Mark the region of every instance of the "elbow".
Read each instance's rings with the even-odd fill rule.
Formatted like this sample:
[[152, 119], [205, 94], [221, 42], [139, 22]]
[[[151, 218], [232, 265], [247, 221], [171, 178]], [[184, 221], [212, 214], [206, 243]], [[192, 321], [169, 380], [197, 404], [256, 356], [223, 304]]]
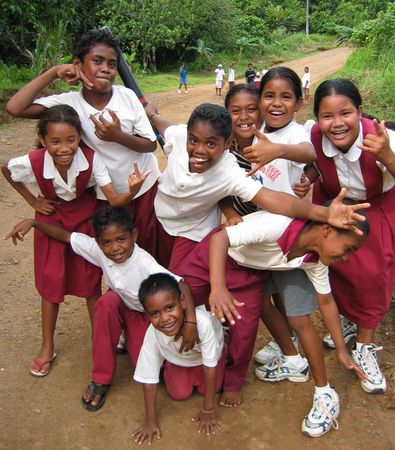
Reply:
[[8, 114], [14, 117], [19, 117], [20, 113], [21, 112], [17, 110], [13, 104], [12, 98], [11, 101], [10, 99], [6, 105], [5, 109]]

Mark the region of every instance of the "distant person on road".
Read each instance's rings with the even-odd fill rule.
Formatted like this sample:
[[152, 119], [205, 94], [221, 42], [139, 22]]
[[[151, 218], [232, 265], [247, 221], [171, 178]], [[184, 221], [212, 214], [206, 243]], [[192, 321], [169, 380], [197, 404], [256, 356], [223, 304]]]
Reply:
[[259, 71], [258, 71], [256, 67], [254, 67], [253, 70], [255, 71], [254, 86], [257, 89], [259, 89], [260, 85], [261, 75]]
[[229, 67], [228, 80], [229, 89], [231, 89], [235, 84], [235, 67], [234, 63], [231, 63]]
[[254, 85], [254, 81], [256, 74], [256, 73], [253, 69], [253, 67], [251, 63], [250, 64], [249, 62], [247, 71], [245, 73], [245, 81], [247, 85], [255, 86]]
[[186, 94], [188, 93], [187, 88], [187, 75], [188, 71], [185, 63], [182, 63], [179, 70], [180, 76], [179, 86], [178, 90], [178, 94], [182, 93], [181, 92], [181, 88], [184, 84], [184, 93]]
[[216, 95], [222, 96], [222, 90], [224, 83], [225, 72], [223, 69], [222, 64], [218, 64], [217, 69], [215, 69], [215, 72], [216, 76], [215, 81]]
[[309, 71], [309, 67], [306, 66], [304, 69], [304, 74], [302, 78], [302, 85], [304, 97], [305, 102], [307, 103], [309, 100], [309, 91], [311, 83], [311, 75]]

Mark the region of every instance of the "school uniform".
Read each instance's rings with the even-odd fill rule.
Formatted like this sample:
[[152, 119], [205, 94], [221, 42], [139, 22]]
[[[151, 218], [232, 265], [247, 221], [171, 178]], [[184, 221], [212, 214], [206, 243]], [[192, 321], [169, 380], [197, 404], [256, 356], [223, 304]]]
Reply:
[[[94, 116], [98, 121], [101, 114], [107, 121], [113, 122], [108, 110], [112, 110], [117, 116], [120, 121], [122, 131], [131, 135], [137, 135], [155, 142], [156, 138], [142, 105], [133, 91], [123, 86], [116, 85], [112, 86], [112, 97], [103, 110], [98, 110], [92, 106], [84, 99], [82, 91], [76, 92], [68, 92], [35, 99], [34, 103], [48, 108], [60, 104], [66, 104], [71, 106], [78, 112], [82, 126], [82, 139], [85, 144], [101, 155], [107, 168], [116, 191], [120, 193], [129, 191], [128, 177], [134, 170], [134, 162], [138, 163], [139, 172], [152, 171], [133, 200], [128, 206], [137, 229], [139, 229], [138, 244], [155, 256], [162, 256], [160, 243], [161, 235], [157, 235], [157, 230], [153, 202], [155, 198], [157, 186], [157, 180], [160, 174], [157, 159], [153, 153], [143, 153], [132, 150], [118, 143], [102, 140], [95, 135], [95, 126], [90, 117]], [[107, 200], [102, 191], [98, 187], [97, 196], [99, 200]]]
[[225, 363], [224, 339], [222, 326], [218, 320], [210, 315], [203, 306], [196, 308], [196, 317], [198, 333], [200, 341], [193, 349], [179, 354], [181, 339], [175, 340], [175, 336], [167, 336], [152, 325], [148, 327], [140, 353], [133, 379], [141, 383], [150, 384], [158, 384], [161, 367], [164, 363], [164, 380], [170, 396], [176, 400], [183, 400], [190, 397], [195, 387], [200, 394], [204, 395], [205, 389], [204, 367], [217, 367], [217, 381], [216, 388], [217, 392], [221, 389], [224, 375]]
[[135, 244], [132, 255], [125, 262], [118, 264], [106, 257], [94, 239], [80, 233], [72, 233], [70, 243], [73, 251], [95, 265], [101, 268], [108, 290], [95, 304], [93, 347], [92, 351], [93, 359], [92, 380], [98, 384], [111, 384], [116, 368], [116, 348], [122, 329], [125, 331], [126, 345], [133, 364], [135, 367], [149, 321], [139, 300], [138, 293], [141, 283], [150, 275], [156, 273], [168, 273], [178, 281], [182, 280], [158, 264], [152, 256]]
[[[32, 151], [27, 155], [10, 160], [8, 165], [13, 181], [31, 184], [32, 188], [48, 199], [56, 201], [56, 211], [49, 216], [36, 212], [35, 216], [36, 220], [57, 225], [71, 231], [79, 231], [93, 236], [93, 229], [90, 218], [95, 214], [97, 204], [95, 192], [93, 187], [97, 184], [101, 186], [109, 184], [111, 180], [101, 158], [90, 149], [82, 146], [77, 151], [68, 171], [67, 182], [63, 180], [55, 166], [52, 158], [44, 148]], [[38, 229], [34, 229], [34, 256], [35, 278], [36, 287], [41, 296], [46, 300], [55, 303], [62, 303], [64, 295], [73, 295], [81, 297], [89, 297], [100, 294], [101, 270], [92, 265], [73, 253], [67, 244], [54, 240]]]
[[[312, 127], [311, 136], [317, 155], [316, 166], [320, 173], [320, 179], [314, 183], [313, 202], [321, 204], [337, 195], [342, 186], [347, 188], [347, 196], [357, 202], [369, 202], [372, 206], [365, 211], [370, 223], [370, 233], [361, 249], [350, 255], [347, 262], [339, 262], [332, 266], [329, 271], [333, 294], [341, 314], [364, 328], [374, 329], [380, 322], [389, 308], [395, 279], [395, 180], [385, 167], [370, 154], [359, 149], [356, 145], [361, 145], [366, 134], [376, 134], [373, 122], [363, 118], [360, 124], [359, 136], [347, 153], [343, 154], [323, 136], [317, 123]], [[387, 129], [390, 136], [390, 145], [393, 152], [395, 149], [395, 133]]]
[[[225, 391], [239, 391], [244, 383], [253, 351], [260, 317], [260, 313], [266, 270], [280, 270], [302, 269], [312, 283], [316, 291], [322, 294], [327, 294], [331, 292], [328, 277], [328, 268], [321, 263], [316, 253], [309, 253], [301, 257], [288, 261], [287, 254], [304, 225], [304, 221], [273, 214], [264, 211], [260, 211], [244, 217], [242, 222], [235, 226], [226, 228], [230, 243], [226, 265], [226, 284], [228, 289], [238, 301], [245, 303], [243, 307], [238, 308], [242, 319], [236, 321], [235, 325], [230, 326], [230, 341], [228, 350], [229, 360], [225, 371], [224, 386]], [[179, 267], [179, 273], [189, 285], [196, 302], [209, 306], [208, 299], [210, 292], [209, 263], [209, 244], [211, 236], [219, 230], [218, 228], [205, 238], [184, 261]]]
[[259, 183], [246, 177], [244, 171], [237, 164], [235, 157], [226, 149], [215, 165], [202, 173], [192, 173], [189, 169], [189, 156], [187, 150], [187, 125], [169, 126], [165, 132], [165, 151], [168, 155], [168, 163], [167, 167], [160, 177], [155, 203], [155, 211], [158, 220], [168, 234], [177, 238], [173, 251], [170, 269], [174, 270], [186, 254], [213, 229], [220, 224], [221, 212], [218, 206], [219, 201], [229, 195], [236, 195], [247, 201], [251, 200], [262, 187]]

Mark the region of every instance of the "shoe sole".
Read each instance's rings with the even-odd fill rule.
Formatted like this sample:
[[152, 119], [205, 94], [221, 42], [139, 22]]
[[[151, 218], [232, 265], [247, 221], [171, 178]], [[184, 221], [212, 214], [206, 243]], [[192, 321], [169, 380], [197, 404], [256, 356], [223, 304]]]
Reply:
[[309, 373], [302, 377], [286, 377], [279, 379], [275, 379], [261, 378], [257, 375], [256, 371], [255, 374], [256, 376], [259, 380], [274, 383], [275, 383], [287, 380], [296, 383], [301, 383], [305, 382], [309, 380]]
[[380, 388], [370, 389], [365, 386], [361, 383], [361, 386], [363, 390], [367, 393], [372, 394], [381, 394], [385, 393], [386, 389], [387, 388]]

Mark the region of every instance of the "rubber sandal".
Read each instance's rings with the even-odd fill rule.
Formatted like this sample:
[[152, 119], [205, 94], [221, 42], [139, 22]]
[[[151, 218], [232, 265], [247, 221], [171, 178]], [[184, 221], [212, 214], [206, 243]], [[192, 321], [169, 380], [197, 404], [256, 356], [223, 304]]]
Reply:
[[88, 391], [89, 389], [90, 394], [94, 396], [99, 395], [101, 396], [99, 401], [97, 405], [93, 406], [92, 406], [90, 402], [86, 402], [83, 397], [81, 400], [82, 406], [87, 410], [91, 412], [95, 412], [99, 410], [104, 404], [106, 395], [111, 386], [112, 385], [99, 385], [92, 381], [88, 386]]
[[[43, 361], [37, 358], [33, 359], [33, 360], [29, 368], [30, 374], [34, 377], [40, 378], [44, 377], [48, 375], [52, 367], [53, 363], [56, 358], [56, 352], [54, 352], [52, 356], [53, 357], [48, 358], [47, 360]], [[44, 372], [41, 371], [43, 367], [48, 364], [49, 365], [47, 370]], [[38, 366], [38, 370], [33, 369], [31, 366], [33, 363], [37, 365]]]

